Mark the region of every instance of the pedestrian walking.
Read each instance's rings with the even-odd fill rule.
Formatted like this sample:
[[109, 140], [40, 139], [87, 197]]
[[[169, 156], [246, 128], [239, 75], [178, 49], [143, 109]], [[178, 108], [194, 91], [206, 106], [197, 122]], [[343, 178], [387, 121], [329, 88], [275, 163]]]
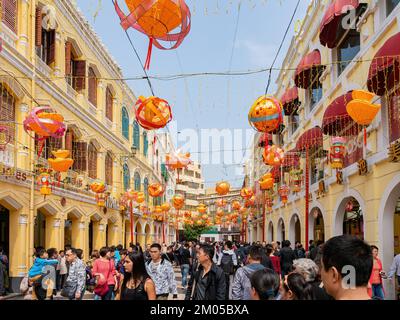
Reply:
[[66, 297], [70, 300], [82, 300], [84, 296], [85, 291], [86, 275], [86, 267], [83, 261], [78, 258], [78, 254], [77, 249], [71, 248], [66, 251], [65, 257], [69, 264], [69, 272], [62, 290], [62, 296]]
[[281, 272], [280, 257], [275, 255], [274, 254], [274, 250], [272, 245], [267, 245], [266, 250], [266, 254], [270, 259], [273, 267], [272, 269], [279, 275], [281, 275], [282, 271]]
[[[356, 237], [348, 235], [343, 235], [331, 238], [323, 245], [321, 266], [322, 264], [321, 274], [324, 287], [329, 295], [330, 295], [336, 300], [369, 300], [371, 299], [367, 292], [367, 288], [373, 267], [372, 251], [370, 246], [362, 240]], [[355, 281], [354, 285], [343, 280], [343, 272], [350, 266], [354, 268], [353, 277]]]
[[280, 276], [273, 269], [264, 268], [256, 271], [250, 276], [251, 290], [251, 300], [277, 300], [279, 296], [280, 282]]
[[284, 240], [282, 243], [282, 249], [279, 251], [280, 263], [282, 271], [282, 278], [286, 277], [284, 276], [286, 275], [292, 271], [292, 268], [293, 262], [296, 258], [295, 252], [292, 250], [290, 246], [291, 244], [289, 240]]
[[199, 245], [199, 249], [197, 254], [197, 258], [199, 263], [198, 269], [194, 271], [193, 275], [190, 279], [185, 298], [185, 300], [225, 300], [226, 296], [226, 278], [223, 270], [214, 263], [212, 259], [214, 255], [214, 249], [212, 245], [203, 244]]
[[8, 258], [2, 246], [0, 246], [0, 296], [4, 296], [6, 295], [9, 288], [8, 266]]
[[92, 272], [94, 277], [96, 277], [96, 285], [94, 289], [95, 294], [101, 297], [101, 300], [111, 300], [114, 290], [116, 290], [116, 272], [114, 263], [111, 259], [111, 253], [109, 247], [102, 247], [99, 252], [101, 258], [94, 260]]
[[304, 258], [306, 257], [306, 253], [302, 245], [299, 241], [296, 241], [295, 246], [295, 250], [296, 258], [299, 259]]
[[61, 290], [62, 289], [66, 279], [67, 273], [67, 267], [66, 262], [65, 251], [60, 249], [58, 257], [59, 265], [59, 289], [57, 290]]
[[180, 260], [180, 266], [182, 278], [182, 288], [186, 290], [187, 288], [187, 277], [189, 273], [190, 263], [190, 257], [189, 246], [186, 242], [183, 247], [180, 248], [180, 256], [179, 254]]
[[378, 257], [378, 251], [379, 253], [378, 247], [371, 245], [373, 260], [373, 267], [371, 275], [369, 280], [368, 287], [368, 293], [371, 298], [379, 300], [384, 300], [384, 295], [385, 297], [383, 286], [383, 281], [382, 279], [384, 274], [381, 261]]
[[281, 290], [282, 300], [314, 300], [313, 292], [312, 287], [305, 279], [302, 274], [293, 272], [285, 276]]
[[151, 261], [146, 262], [146, 269], [149, 275], [155, 284], [157, 300], [168, 300], [169, 294], [173, 294], [173, 298], [177, 300], [177, 287], [175, 278], [175, 274], [171, 263], [165, 259], [162, 258], [161, 249], [161, 245], [157, 243], [151, 245], [150, 249]]
[[397, 276], [398, 288], [398, 298], [396, 299], [400, 300], [400, 254], [397, 254], [394, 258], [387, 276], [388, 279], [392, 279], [394, 277], [392, 276]]
[[153, 281], [149, 275], [146, 269], [144, 255], [139, 252], [134, 253], [129, 253], [124, 259], [124, 276], [123, 274], [120, 287], [116, 296], [116, 300], [156, 300], [156, 292], [155, 285]]
[[226, 291], [225, 300], [229, 300], [230, 286], [231, 282], [232, 282], [231, 278], [233, 278], [233, 275], [235, 271], [235, 267], [237, 267], [237, 258], [235, 253], [232, 248], [232, 242], [230, 241], [226, 241], [224, 248], [217, 264], [217, 265], [221, 267], [224, 272], [226, 280], [225, 279], [226, 287]]
[[250, 300], [252, 296], [251, 293], [251, 286], [250, 279], [252, 274], [257, 271], [265, 269], [261, 262], [262, 261], [261, 248], [253, 245], [250, 249], [248, 256], [248, 264], [245, 266], [239, 268], [236, 273], [232, 285], [232, 300]]

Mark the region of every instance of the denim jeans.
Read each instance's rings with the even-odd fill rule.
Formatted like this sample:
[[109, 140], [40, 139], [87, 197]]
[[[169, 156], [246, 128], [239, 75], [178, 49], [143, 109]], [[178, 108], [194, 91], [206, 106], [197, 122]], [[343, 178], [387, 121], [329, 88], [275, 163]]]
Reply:
[[189, 264], [184, 264], [179, 267], [181, 267], [182, 281], [182, 286], [185, 287], [186, 287], [188, 283], [187, 282], [187, 278], [189, 271]]
[[382, 286], [382, 284], [372, 284], [372, 296], [375, 297], [379, 298], [383, 300], [384, 298], [384, 294]]

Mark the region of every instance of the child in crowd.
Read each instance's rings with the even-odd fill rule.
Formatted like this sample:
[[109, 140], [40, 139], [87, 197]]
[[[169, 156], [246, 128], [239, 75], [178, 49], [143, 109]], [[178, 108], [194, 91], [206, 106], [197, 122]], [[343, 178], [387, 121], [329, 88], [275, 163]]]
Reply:
[[[37, 300], [37, 296], [35, 290], [36, 287], [41, 285], [42, 276], [47, 275], [43, 273], [43, 268], [48, 265], [58, 265], [58, 259], [48, 259], [48, 254], [45, 249], [39, 249], [35, 254], [36, 257], [33, 264], [28, 273], [29, 279], [29, 284], [33, 286], [32, 295], [32, 300]], [[45, 284], [47, 285], [46, 292], [46, 299], [50, 299], [53, 293], [54, 285], [53, 281], [51, 279], [47, 279], [50, 280]]]

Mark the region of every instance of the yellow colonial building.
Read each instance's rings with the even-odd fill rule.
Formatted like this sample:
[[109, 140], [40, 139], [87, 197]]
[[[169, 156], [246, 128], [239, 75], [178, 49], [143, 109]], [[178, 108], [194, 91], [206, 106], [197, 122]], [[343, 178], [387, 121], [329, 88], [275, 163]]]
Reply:
[[[303, 21], [299, 23], [281, 68], [277, 81], [277, 91], [274, 95], [281, 100], [285, 110], [285, 128], [281, 136], [273, 135], [273, 143], [283, 146], [286, 154], [284, 163], [279, 170], [273, 170], [276, 182], [274, 204], [270, 212], [266, 209], [252, 218], [250, 232], [250, 241], [281, 241], [286, 238], [292, 242], [301, 241], [305, 246], [307, 230], [309, 239], [325, 241], [335, 235], [350, 234], [358, 236], [379, 247], [379, 253], [386, 271], [390, 268], [394, 255], [400, 253], [400, 166], [399, 162], [400, 115], [399, 108], [400, 68], [400, 1], [391, 0], [347, 1], [350, 6], [339, 8], [336, 1], [324, 1], [316, 0], [311, 2]], [[381, 110], [367, 129], [367, 145], [364, 149], [363, 129], [352, 124], [346, 110], [346, 105], [352, 98], [352, 91], [361, 89], [375, 93], [374, 103], [381, 104]], [[253, 155], [248, 164], [252, 184], [256, 184], [259, 178], [271, 168], [263, 164], [262, 157], [264, 136], [258, 134], [253, 145]], [[333, 169], [328, 156], [336, 137], [343, 137], [346, 152], [341, 170]], [[286, 205], [279, 199], [278, 188], [284, 184], [291, 189]], [[301, 190], [294, 193], [293, 169], [304, 170], [296, 172], [301, 176]], [[309, 180], [309, 197], [305, 193], [305, 184]], [[386, 281], [385, 285], [388, 289], [393, 288], [393, 283]], [[309, 198], [307, 212], [305, 201]], [[266, 216], [263, 224], [263, 212]], [[309, 225], [306, 231], [306, 219]]]
[[[2, 49], [0, 55], [0, 243], [9, 257], [12, 282], [14, 289], [31, 265], [34, 246], [62, 249], [68, 244], [83, 250], [86, 259], [92, 250], [107, 245], [130, 244], [130, 222], [128, 213], [120, 210], [118, 199], [127, 188], [145, 191], [148, 204], [147, 185], [162, 180], [161, 160], [153, 133], [143, 130], [134, 120], [135, 95], [123, 81], [106, 80], [123, 78], [121, 70], [71, 0], [46, 1], [2, 0], [2, 18], [1, 29]], [[23, 129], [23, 121], [33, 108], [46, 105], [63, 116], [68, 130], [62, 139], [48, 138], [41, 144]], [[51, 157], [51, 150], [66, 149], [71, 152], [74, 163], [71, 170], [54, 179], [51, 195], [42, 196], [37, 182], [39, 168], [48, 166], [47, 159]], [[135, 208], [134, 224], [135, 241], [143, 245], [161, 239], [161, 224], [153, 222]], [[99, 207], [89, 187], [90, 183], [97, 180], [107, 183], [107, 198], [105, 207]], [[174, 229], [166, 231], [174, 237]]]

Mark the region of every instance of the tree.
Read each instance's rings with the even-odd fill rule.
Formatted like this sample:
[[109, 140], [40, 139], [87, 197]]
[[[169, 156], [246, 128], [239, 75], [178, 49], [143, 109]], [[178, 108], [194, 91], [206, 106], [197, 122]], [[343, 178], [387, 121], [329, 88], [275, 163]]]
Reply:
[[189, 241], [192, 240], [197, 240], [199, 239], [201, 234], [205, 233], [211, 229], [210, 227], [203, 225], [191, 225], [185, 224], [184, 229], [184, 236], [185, 240]]

